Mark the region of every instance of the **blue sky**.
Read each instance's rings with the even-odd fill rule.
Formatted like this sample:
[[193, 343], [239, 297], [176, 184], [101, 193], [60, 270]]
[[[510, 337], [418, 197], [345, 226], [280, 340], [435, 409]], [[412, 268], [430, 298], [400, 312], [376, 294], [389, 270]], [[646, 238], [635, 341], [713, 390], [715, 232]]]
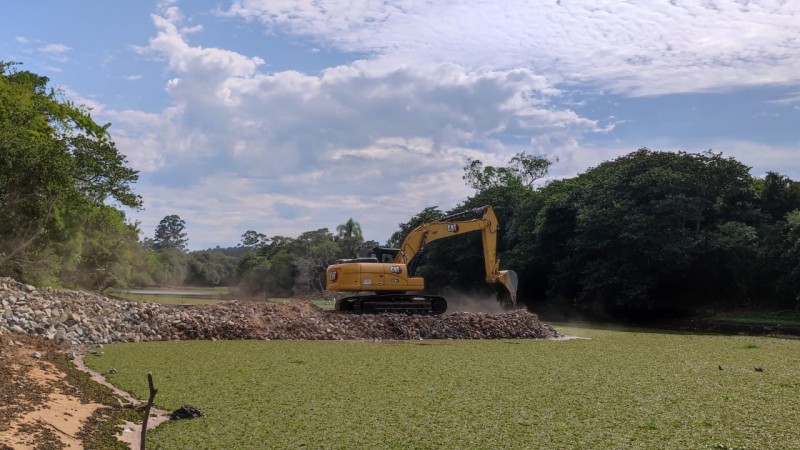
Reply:
[[595, 1], [591, 7], [571, 1], [493, 1], [381, 2], [352, 0], [303, 2], [276, 0], [206, 1], [101, 1], [59, 2], [32, 0], [14, 3], [0, 19], [0, 60], [23, 62], [23, 69], [49, 76], [67, 98], [91, 108], [96, 121], [112, 123], [112, 137], [141, 177], [135, 188], [144, 199], [144, 210], [127, 212], [149, 237], [162, 217], [177, 213], [187, 222], [190, 249], [235, 245], [246, 230], [291, 236], [322, 227], [333, 229], [351, 217], [360, 222], [367, 238], [384, 242], [401, 223], [428, 205], [449, 209], [472, 193], [461, 178], [467, 157], [501, 165], [520, 151], [558, 157], [550, 178], [574, 176], [602, 162], [643, 147], [659, 150], [719, 151], [750, 166], [757, 177], [770, 169], [800, 180], [800, 3], [759, 0], [646, 2]]

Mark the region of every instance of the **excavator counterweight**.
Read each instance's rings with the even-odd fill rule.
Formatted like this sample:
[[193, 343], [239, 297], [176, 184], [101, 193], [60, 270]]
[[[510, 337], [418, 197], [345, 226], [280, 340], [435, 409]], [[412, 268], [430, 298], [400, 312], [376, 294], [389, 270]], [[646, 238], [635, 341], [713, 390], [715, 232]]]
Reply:
[[518, 279], [514, 270], [499, 270], [499, 260], [496, 249], [497, 233], [500, 228], [492, 206], [484, 206], [423, 224], [413, 229], [397, 249], [383, 248], [374, 248], [372, 257], [341, 260], [327, 268], [326, 287], [329, 291], [371, 293], [350, 296], [339, 299], [336, 303], [336, 310], [366, 313], [398, 312], [412, 314], [443, 314], [447, 307], [446, 300], [441, 296], [419, 293], [424, 290], [424, 278], [415, 276], [416, 270], [429, 242], [479, 230], [482, 236], [486, 281], [496, 289], [498, 302], [506, 308], [516, 306]]

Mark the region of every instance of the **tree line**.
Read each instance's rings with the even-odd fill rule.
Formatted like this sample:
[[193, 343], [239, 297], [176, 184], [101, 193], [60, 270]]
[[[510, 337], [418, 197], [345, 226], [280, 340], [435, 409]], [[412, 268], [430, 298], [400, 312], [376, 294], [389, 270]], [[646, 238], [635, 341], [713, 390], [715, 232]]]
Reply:
[[[537, 184], [556, 161], [520, 152], [504, 166], [487, 166], [478, 160], [467, 160], [463, 178], [476, 192], [448, 212], [430, 205], [404, 222], [384, 244], [397, 247], [409, 230], [423, 222], [491, 203], [502, 225], [498, 242], [503, 267], [518, 271], [521, 301], [601, 310], [622, 311], [725, 306], [800, 308], [800, 185], [786, 176], [772, 171], [763, 177], [752, 177], [749, 167], [720, 153], [659, 152], [644, 148], [591, 168], [575, 177]], [[152, 238], [143, 237], [138, 224], [129, 222], [119, 207], [140, 208], [143, 200], [131, 188], [139, 178], [109, 137], [109, 125], [95, 124], [87, 109], [64, 100], [60, 92], [48, 87], [49, 79], [17, 68], [15, 63], [0, 62], [0, 274], [33, 284], [101, 289], [117, 286], [146, 286], [171, 284], [236, 285], [245, 294], [275, 296], [310, 295], [324, 291], [325, 267], [338, 259], [357, 256], [379, 243], [364, 241], [359, 224], [352, 218], [332, 231], [326, 228], [303, 232], [296, 237], [268, 236], [252, 230], [245, 231], [238, 246], [187, 252], [186, 223], [175, 214], [163, 218]], [[484, 291], [480, 236], [466, 235], [432, 243], [419, 269], [431, 291]]]
[[[537, 160], [544, 170], [537, 173], [518, 167], [514, 160], [504, 169], [468, 165], [465, 180], [475, 188], [477, 193], [450, 212], [427, 209], [420, 214], [428, 218], [484, 204], [493, 204], [503, 227], [500, 238], [502, 265], [518, 271], [521, 295], [528, 303], [546, 303], [619, 313], [671, 309], [683, 310], [710, 307], [749, 307], [800, 308], [800, 184], [777, 172], [768, 172], [762, 179], [751, 176], [749, 167], [719, 153], [658, 152], [644, 148], [601, 164], [573, 178], [553, 181], [533, 190], [529, 178], [544, 175], [551, 160], [518, 154], [517, 158]], [[480, 256], [477, 244], [447, 242], [438, 248], [431, 248], [427, 265], [437, 289], [466, 287], [480, 279], [477, 272], [460, 270], [464, 262]]]
[[[237, 286], [242, 294], [253, 296], [284, 297], [318, 295], [325, 290], [325, 269], [339, 259], [352, 258], [378, 245], [377, 241], [364, 241], [360, 224], [352, 219], [336, 227], [336, 234], [325, 228], [304, 232], [295, 238], [277, 235], [270, 237], [253, 230], [245, 231], [236, 247], [210, 249], [190, 252], [186, 251], [188, 241], [185, 222], [178, 215], [170, 215], [163, 218], [156, 229], [154, 238], [145, 238], [143, 244], [158, 262], [170, 268], [171, 284], [184, 284], [202, 286]], [[144, 282], [145, 286], [159, 284], [152, 277]]]

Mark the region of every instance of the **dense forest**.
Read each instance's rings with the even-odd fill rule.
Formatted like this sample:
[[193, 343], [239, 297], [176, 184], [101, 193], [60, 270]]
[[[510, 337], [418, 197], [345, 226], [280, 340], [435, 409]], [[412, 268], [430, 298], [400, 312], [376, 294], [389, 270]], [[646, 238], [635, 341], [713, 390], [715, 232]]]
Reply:
[[[745, 165], [720, 153], [661, 152], [643, 148], [570, 178], [541, 183], [553, 161], [520, 152], [503, 167], [485, 166], [479, 160], [467, 160], [463, 179], [476, 193], [448, 212], [431, 205], [398, 226], [398, 231], [382, 244], [397, 245], [408, 230], [423, 222], [486, 204], [493, 204], [502, 226], [499, 244], [503, 268], [515, 269], [520, 278], [520, 299], [527, 303], [622, 311], [707, 307], [800, 308], [800, 184], [776, 172], [756, 179]], [[325, 267], [339, 258], [355, 256], [380, 243], [364, 241], [358, 222], [352, 219], [335, 227], [302, 232], [296, 237], [270, 236], [251, 230], [244, 231], [239, 247], [187, 252], [186, 223], [176, 215], [165, 216], [151, 238], [126, 218], [120, 207], [140, 208], [143, 200], [132, 190], [138, 176], [112, 142], [108, 126], [95, 123], [86, 109], [64, 100], [62, 95], [48, 86], [49, 79], [0, 61], [0, 275], [37, 285], [103, 289], [114, 287], [190, 284], [236, 286], [243, 295], [306, 296], [323, 292]], [[465, 236], [432, 244], [420, 269], [431, 291], [485, 291], [479, 236]]]

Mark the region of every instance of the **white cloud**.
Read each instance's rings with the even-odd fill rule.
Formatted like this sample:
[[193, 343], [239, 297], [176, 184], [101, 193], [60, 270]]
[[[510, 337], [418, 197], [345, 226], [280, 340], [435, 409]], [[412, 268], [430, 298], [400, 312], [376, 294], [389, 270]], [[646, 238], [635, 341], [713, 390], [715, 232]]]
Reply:
[[800, 104], [800, 92], [796, 92], [784, 98], [770, 101], [768, 103], [784, 105], [793, 104]]
[[72, 48], [64, 44], [56, 43], [50, 43], [37, 48], [41, 52], [51, 54], [62, 54], [68, 52]]
[[[386, 240], [398, 223], [432, 204], [448, 210], [471, 193], [461, 178], [467, 157], [482, 159], [488, 164], [503, 164], [522, 149], [501, 144], [502, 138], [527, 139], [534, 135], [553, 135], [552, 141], [573, 143], [583, 134], [601, 130], [596, 122], [551, 102], [562, 94], [544, 78], [527, 69], [469, 70], [462, 65], [442, 62], [397, 64], [386, 59], [363, 60], [327, 69], [317, 76], [293, 71], [263, 73], [263, 60], [224, 49], [191, 45], [179, 10], [171, 3], [152, 19], [158, 32], [137, 52], [164, 61], [171, 78], [166, 86], [172, 106], [156, 114], [103, 110], [114, 124], [114, 138], [136, 169], [170, 181], [162, 186], [146, 186], [144, 230], [167, 214], [178, 214], [195, 227], [192, 235], [205, 244], [231, 242], [247, 229], [291, 235], [318, 227], [336, 227], [331, 216], [355, 217], [378, 240]], [[541, 141], [537, 148], [546, 153], [549, 144]]]
[[42, 53], [43, 53], [49, 58], [55, 61], [63, 63], [70, 59], [65, 54], [70, 51], [72, 48], [64, 44], [58, 43], [47, 43], [47, 44], [40, 46], [37, 50]]
[[324, 44], [346, 51], [365, 52], [395, 61], [453, 62], [471, 70], [500, 70], [523, 66], [530, 67], [554, 82], [597, 83], [601, 88], [631, 95], [657, 95], [669, 93], [722, 90], [734, 87], [800, 82], [800, 21], [800, 2], [718, 0], [713, 2], [682, 1], [637, 3], [609, 0], [587, 3], [575, 2], [535, 2], [516, 0], [499, 2], [457, 1], [418, 2], [409, 0], [377, 4], [368, 0], [322, 0], [314, 2], [295, 2], [291, 0], [238, 0], [226, 11], [225, 15], [259, 21], [269, 28], [281, 28], [293, 33], [309, 36]]
[[[207, 137], [209, 148], [193, 147], [191, 158], [225, 155], [257, 174], [276, 173], [301, 167], [306, 170], [322, 163], [325, 152], [342, 149], [362, 148], [388, 138], [429, 139], [432, 150], [462, 144], [479, 145], [500, 135], [525, 135], [551, 130], [579, 134], [597, 129], [597, 124], [569, 110], [554, 108], [548, 103], [551, 97], [559, 95], [544, 79], [525, 69], [498, 71], [469, 72], [455, 64], [421, 64], [413, 66], [400, 66], [364, 61], [325, 70], [320, 77], [289, 71], [267, 74], [257, 70], [263, 61], [223, 49], [190, 46], [178, 25], [161, 16], [153, 16], [158, 31], [146, 51], [167, 61], [175, 76], [166, 86], [173, 100], [176, 125], [195, 128], [186, 134]], [[258, 167], [252, 164], [271, 152], [280, 152], [282, 159], [267, 167]]]
[[137, 81], [142, 79], [144, 77], [141, 75], [127, 75], [129, 76], [125, 76], [124, 78], [129, 81]]
[[93, 99], [85, 97], [67, 86], [60, 87], [69, 99], [76, 104], [86, 107], [96, 121], [110, 121], [113, 125], [109, 130], [112, 138], [125, 156], [132, 168], [144, 172], [153, 172], [165, 166], [165, 160], [163, 154], [163, 139], [170, 129], [170, 109], [158, 114], [132, 110], [124, 110], [120, 111], [108, 108], [102, 103]]
[[723, 152], [724, 156], [731, 157], [751, 167], [751, 175], [761, 177], [769, 171], [778, 172], [788, 176], [794, 180], [800, 180], [800, 154], [799, 150], [800, 142], [790, 145], [772, 145], [752, 140], [738, 139], [720, 139], [711, 143], [710, 149], [716, 152]]
[[[202, 26], [183, 26], [187, 20], [174, 1], [162, 1], [152, 19], [157, 32], [136, 53], [163, 62], [169, 106], [158, 112], [115, 110], [85, 99], [96, 115], [111, 121], [114, 140], [147, 182], [138, 187], [147, 211], [135, 214], [148, 235], [165, 215], [178, 214], [187, 221], [191, 248], [234, 244], [245, 230], [294, 236], [303, 231], [336, 225], [352, 217], [360, 222], [368, 238], [384, 241], [399, 224], [429, 205], [449, 209], [472, 193], [461, 178], [467, 157], [501, 166], [520, 150], [559, 158], [551, 177], [574, 176], [592, 166], [637, 149], [621, 143], [599, 147], [586, 144], [587, 133], [610, 134], [621, 121], [611, 116], [600, 123], [579, 113], [586, 97], [564, 98], [570, 82], [591, 83], [605, 89], [636, 95], [721, 89], [731, 86], [799, 81], [797, 42], [786, 38], [789, 25], [781, 11], [751, 1], [748, 13], [721, 1], [717, 14], [693, 5], [643, 7], [607, 1], [594, 9], [538, 3], [402, 3], [380, 4], [351, 1], [347, 9], [333, 2], [240, 1], [236, 3], [224, 14], [263, 22], [269, 27], [315, 38], [314, 47], [335, 47], [369, 56], [313, 74], [290, 71], [269, 72], [264, 60], [213, 45], [201, 46], [191, 42]], [[795, 160], [787, 151], [754, 143], [720, 142], [720, 149], [734, 156], [764, 154], [764, 161]], [[652, 149], [673, 149], [675, 142], [646, 142]], [[775, 102], [794, 105], [793, 96]], [[757, 34], [737, 31], [745, 24]], [[203, 42], [218, 43], [203, 34]]]

